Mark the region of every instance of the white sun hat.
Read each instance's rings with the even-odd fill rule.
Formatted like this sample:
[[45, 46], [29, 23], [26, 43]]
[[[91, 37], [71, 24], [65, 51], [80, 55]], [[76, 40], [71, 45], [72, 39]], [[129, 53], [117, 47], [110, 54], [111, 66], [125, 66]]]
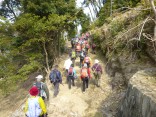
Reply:
[[99, 63], [100, 62], [96, 59], [95, 58], [95, 63]]
[[35, 78], [40, 79], [44, 78], [43, 77], [42, 75], [39, 75]]

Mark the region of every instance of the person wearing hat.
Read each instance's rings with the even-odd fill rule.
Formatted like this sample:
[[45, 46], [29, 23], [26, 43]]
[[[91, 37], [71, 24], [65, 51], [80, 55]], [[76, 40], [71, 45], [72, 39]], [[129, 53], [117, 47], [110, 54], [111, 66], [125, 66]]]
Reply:
[[80, 77], [83, 83], [83, 87], [82, 90], [84, 93], [87, 87], [88, 89], [89, 81], [90, 77], [91, 78], [90, 70], [87, 66], [87, 64], [84, 64], [84, 65], [81, 70], [81, 74]]
[[103, 73], [101, 65], [100, 65], [98, 60], [96, 59], [95, 58], [95, 62], [91, 69], [92, 69], [95, 79], [95, 84], [99, 87], [100, 86], [101, 78], [102, 73]]
[[36, 83], [35, 81], [34, 86], [36, 86], [37, 87], [39, 91], [38, 96], [42, 97], [44, 101], [45, 99], [49, 100], [49, 91], [46, 84], [43, 82], [42, 83], [43, 77], [42, 75], [38, 75], [36, 78]]
[[26, 117], [47, 117], [47, 110], [45, 104], [45, 103], [42, 98], [38, 96], [39, 91], [37, 87], [35, 86], [33, 86], [29, 91], [30, 96], [27, 100], [25, 104], [24, 113], [25, 111]]
[[84, 59], [83, 63], [86, 63], [88, 68], [91, 67], [92, 63], [92, 61], [88, 54], [86, 52], [86, 55]]

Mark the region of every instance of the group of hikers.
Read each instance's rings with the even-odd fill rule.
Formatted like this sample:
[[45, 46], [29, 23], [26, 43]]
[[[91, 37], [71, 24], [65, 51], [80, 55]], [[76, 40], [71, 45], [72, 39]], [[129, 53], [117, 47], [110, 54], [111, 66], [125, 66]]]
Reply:
[[[65, 61], [64, 65], [64, 69], [67, 83], [68, 84], [68, 88], [71, 89], [71, 86], [75, 86], [75, 79], [79, 78], [78, 77], [76, 73], [75, 66], [75, 61], [78, 57], [79, 59], [79, 66], [81, 70], [80, 71], [80, 78], [82, 81], [82, 92], [84, 93], [88, 87], [89, 83], [89, 79], [91, 79], [91, 71], [93, 72], [95, 83], [99, 88], [100, 85], [101, 75], [103, 71], [102, 72], [102, 68], [97, 59], [95, 59], [94, 63], [92, 66], [92, 61], [90, 57], [89, 56], [89, 49], [92, 48], [92, 52], [95, 53], [95, 49], [96, 45], [92, 43], [89, 42], [89, 40], [90, 34], [88, 33], [84, 34], [83, 33], [81, 37], [76, 37], [72, 39], [71, 40], [71, 50], [69, 53], [69, 58]], [[39, 75], [36, 77], [36, 81], [33, 85], [29, 91], [30, 97], [27, 99], [24, 110], [26, 115], [26, 117], [47, 117], [47, 111], [45, 103], [45, 99], [48, 100], [49, 100], [49, 91], [47, 86], [43, 81], [43, 77], [42, 75]], [[53, 97], [56, 97], [59, 93], [59, 85], [62, 84], [62, 77], [61, 73], [58, 68], [59, 67], [58, 65], [54, 65], [54, 67], [50, 73], [49, 78], [50, 82], [53, 84], [54, 88], [54, 89]]]
[[102, 68], [97, 59], [96, 58], [95, 63], [92, 67], [92, 61], [90, 57], [89, 56], [89, 50], [92, 49], [92, 53], [96, 54], [95, 53], [95, 49], [96, 45], [92, 42], [90, 40], [90, 34], [87, 32], [86, 34], [82, 34], [82, 36], [80, 37], [75, 36], [77, 37], [71, 39], [71, 49], [69, 53], [69, 58], [65, 61], [64, 68], [66, 72], [68, 87], [69, 85], [69, 90], [71, 87], [71, 83], [74, 87], [75, 85], [74, 80], [77, 78], [76, 71], [74, 68], [75, 64], [75, 61], [78, 57], [79, 61], [79, 67], [81, 68], [80, 73], [80, 77], [82, 81], [82, 92], [85, 92], [86, 88], [88, 88], [89, 79], [91, 79], [91, 69], [95, 77], [95, 81], [97, 86], [100, 86], [100, 81], [102, 72]]

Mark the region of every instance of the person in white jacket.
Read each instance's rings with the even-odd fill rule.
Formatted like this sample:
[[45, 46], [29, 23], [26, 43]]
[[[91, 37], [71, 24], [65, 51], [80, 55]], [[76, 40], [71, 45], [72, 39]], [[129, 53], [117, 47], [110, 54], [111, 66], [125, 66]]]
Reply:
[[[65, 61], [64, 66], [65, 72], [66, 78], [68, 74], [68, 71], [72, 63], [71, 59], [69, 58]], [[68, 82], [68, 81], [67, 80], [67, 82]]]
[[71, 59], [69, 58], [65, 61], [64, 66], [65, 71], [66, 69], [66, 73], [68, 73], [68, 69], [69, 69], [72, 63]]

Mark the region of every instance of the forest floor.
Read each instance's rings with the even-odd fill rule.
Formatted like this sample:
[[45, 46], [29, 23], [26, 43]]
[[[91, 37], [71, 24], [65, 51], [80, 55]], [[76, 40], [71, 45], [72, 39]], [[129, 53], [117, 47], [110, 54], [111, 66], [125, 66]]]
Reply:
[[[92, 73], [92, 78], [89, 82], [89, 87], [84, 94], [83, 92], [82, 94], [82, 82], [80, 78], [79, 58], [77, 58], [75, 64], [76, 62], [75, 68], [77, 72], [78, 77], [75, 81], [75, 86], [68, 90], [68, 86], [66, 82], [66, 76], [64, 75], [63, 66], [66, 59], [68, 59], [68, 55], [64, 54], [58, 58], [57, 62], [59, 66], [59, 70], [61, 71], [63, 78], [63, 85], [60, 85], [60, 91], [57, 97], [53, 98], [53, 86], [47, 79], [47, 83], [50, 93], [50, 97], [49, 101], [46, 102], [48, 113], [48, 117], [115, 117], [116, 113], [118, 109], [118, 104], [122, 96], [122, 92], [116, 90], [112, 90], [111, 86], [109, 82], [111, 80], [105, 72], [105, 66], [104, 61], [102, 56], [95, 54], [88, 53], [91, 58], [93, 63], [94, 63], [95, 58], [99, 60], [101, 65], [102, 65], [103, 71], [101, 83], [101, 87], [97, 87], [94, 83], [94, 77]], [[12, 109], [6, 111], [1, 108], [0, 115], [3, 117], [25, 117], [23, 112], [22, 111], [22, 106], [20, 106], [20, 109], [16, 109], [16, 110]], [[7, 100], [3, 100], [3, 104], [2, 101], [0, 104], [2, 104], [6, 106], [5, 103], [8, 104]], [[68, 48], [70, 48], [69, 44], [68, 43]], [[20, 105], [20, 102], [16, 103]], [[14, 107], [17, 108], [18, 106]], [[13, 96], [12, 99], [14, 99]], [[16, 101], [18, 101], [17, 98]], [[14, 112], [11, 111], [15, 110], [14, 111]], [[23, 101], [22, 99], [21, 102]]]

